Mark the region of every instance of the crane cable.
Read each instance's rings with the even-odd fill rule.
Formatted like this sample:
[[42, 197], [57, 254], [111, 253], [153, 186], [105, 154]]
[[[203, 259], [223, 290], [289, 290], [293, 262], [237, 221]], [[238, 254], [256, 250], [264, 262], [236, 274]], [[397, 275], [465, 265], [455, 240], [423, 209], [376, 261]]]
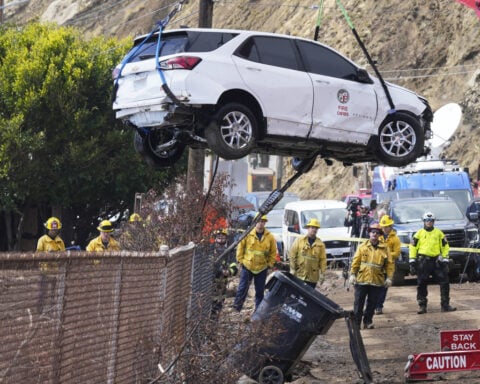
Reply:
[[360, 37], [357, 32], [354, 26], [343, 5], [340, 0], [336, 0], [336, 4], [340, 9], [349, 26], [357, 41], [365, 55], [369, 63], [373, 69], [381, 84], [384, 90], [391, 109], [387, 112], [390, 114], [394, 114], [396, 111], [396, 109], [387, 86], [383, 78], [377, 68], [369, 53]]

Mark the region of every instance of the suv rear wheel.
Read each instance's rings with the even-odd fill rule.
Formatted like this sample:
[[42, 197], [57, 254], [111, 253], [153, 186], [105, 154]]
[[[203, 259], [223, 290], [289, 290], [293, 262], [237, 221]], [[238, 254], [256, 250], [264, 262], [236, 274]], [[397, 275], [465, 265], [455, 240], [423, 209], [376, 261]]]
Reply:
[[379, 129], [378, 157], [387, 165], [397, 167], [404, 166], [414, 161], [422, 154], [424, 145], [424, 133], [419, 121], [414, 117], [404, 112], [397, 112], [387, 117]]
[[254, 114], [251, 109], [244, 105], [239, 103], [227, 103], [216, 112], [213, 121], [207, 128], [205, 134], [209, 147], [221, 157], [227, 160], [232, 160], [241, 158], [249, 154], [255, 145], [258, 132], [258, 123]]
[[174, 136], [173, 133], [165, 129], [160, 129], [148, 132], [144, 132], [137, 130], [134, 137], [134, 146], [136, 151], [140, 154], [147, 164], [153, 168], [158, 169], [172, 166], [179, 160], [183, 153], [185, 148], [185, 145], [177, 141]]

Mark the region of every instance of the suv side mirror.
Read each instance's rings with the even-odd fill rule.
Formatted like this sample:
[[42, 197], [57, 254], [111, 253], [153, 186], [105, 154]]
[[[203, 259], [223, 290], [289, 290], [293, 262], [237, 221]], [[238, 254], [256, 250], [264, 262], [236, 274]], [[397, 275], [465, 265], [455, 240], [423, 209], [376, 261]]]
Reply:
[[476, 212], [471, 212], [467, 214], [468, 217], [470, 221], [475, 222], [477, 222], [479, 218], [478, 217], [478, 213]]
[[373, 80], [370, 77], [368, 73], [365, 69], [359, 68], [357, 72], [357, 80], [361, 83], [373, 84]]

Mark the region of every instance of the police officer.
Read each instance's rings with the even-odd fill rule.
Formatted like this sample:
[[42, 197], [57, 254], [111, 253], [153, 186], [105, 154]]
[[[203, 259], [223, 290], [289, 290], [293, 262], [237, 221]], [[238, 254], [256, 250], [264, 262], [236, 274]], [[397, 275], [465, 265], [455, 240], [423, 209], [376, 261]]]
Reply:
[[324, 243], [317, 237], [317, 233], [320, 226], [318, 219], [312, 218], [306, 225], [307, 231], [307, 235], [297, 238], [294, 242], [290, 250], [289, 255], [290, 272], [302, 280], [308, 285], [315, 289], [317, 282], [323, 283], [324, 279], [324, 275], [327, 266], [326, 251]]
[[383, 287], [391, 287], [394, 270], [394, 263], [389, 251], [386, 243], [379, 239], [384, 234], [379, 224], [370, 224], [368, 230], [370, 238], [359, 246], [353, 258], [350, 273], [350, 284], [354, 286], [354, 313], [356, 322], [360, 327], [363, 316], [364, 329], [374, 329], [373, 321], [374, 311]]
[[448, 273], [449, 271], [449, 245], [442, 231], [434, 227], [435, 215], [431, 212], [425, 212], [423, 216], [424, 227], [415, 233], [411, 241], [409, 249], [409, 253], [410, 273], [413, 275], [417, 274], [417, 300], [419, 307], [418, 314], [423, 314], [427, 312], [428, 295], [427, 284], [427, 280], [431, 276], [440, 284], [441, 304], [441, 312], [448, 312], [457, 310], [451, 306], [449, 294], [450, 289]]

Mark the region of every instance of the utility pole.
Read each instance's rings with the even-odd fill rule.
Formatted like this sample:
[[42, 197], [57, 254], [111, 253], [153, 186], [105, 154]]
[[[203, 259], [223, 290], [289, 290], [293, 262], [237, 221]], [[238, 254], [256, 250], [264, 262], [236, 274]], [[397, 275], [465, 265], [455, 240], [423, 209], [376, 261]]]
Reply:
[[[203, 185], [204, 172], [205, 152], [203, 149], [194, 149], [190, 148], [189, 151], [188, 163], [187, 180], [187, 190], [189, 190], [191, 186], [192, 181], [195, 180], [198, 185]], [[213, 0], [199, 0], [199, 19], [198, 26], [202, 28], [212, 28], [213, 10]]]

